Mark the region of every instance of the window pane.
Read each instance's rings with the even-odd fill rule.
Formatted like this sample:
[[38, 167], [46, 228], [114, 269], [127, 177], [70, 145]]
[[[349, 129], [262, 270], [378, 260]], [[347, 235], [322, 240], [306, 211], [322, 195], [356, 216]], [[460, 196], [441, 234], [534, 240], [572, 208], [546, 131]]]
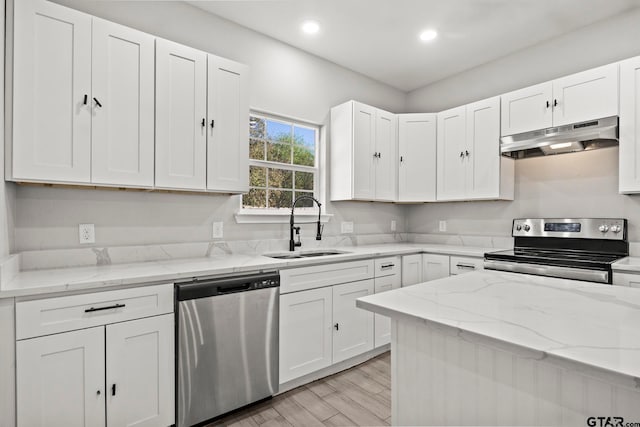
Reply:
[[260, 189], [251, 188], [248, 193], [243, 195], [242, 199], [243, 201], [243, 206], [249, 208], [266, 208], [266, 190]]
[[[314, 200], [306, 199], [301, 199], [296, 205], [296, 207], [312, 207], [316, 204], [312, 201]], [[296, 199], [301, 196], [308, 196], [313, 197], [313, 193], [311, 192], [300, 192], [296, 191], [295, 194]]]
[[249, 155], [250, 159], [265, 160], [265, 143], [259, 140], [251, 139], [250, 142], [250, 153]]
[[316, 131], [308, 128], [295, 126], [294, 129], [294, 164], [310, 166], [315, 166], [315, 153]]
[[269, 168], [269, 188], [277, 188], [292, 189], [292, 171], [286, 170], [281, 169]]
[[250, 138], [265, 138], [265, 133], [266, 123], [265, 119], [257, 117], [251, 116], [250, 119]]
[[255, 187], [266, 187], [266, 168], [262, 167], [250, 166], [250, 186]]
[[302, 190], [314, 190], [314, 174], [307, 172], [295, 172], [295, 188]]
[[266, 123], [266, 138], [270, 140], [291, 143], [291, 125], [289, 124], [273, 120], [267, 120]]
[[269, 190], [269, 207], [274, 208], [291, 208], [292, 204], [292, 191], [276, 190]]
[[310, 151], [306, 148], [298, 145], [294, 145], [293, 150], [293, 159], [294, 157], [293, 163], [299, 165], [311, 166], [315, 166], [315, 151]]
[[267, 161], [277, 162], [291, 164], [291, 145], [286, 144], [268, 143], [267, 146]]

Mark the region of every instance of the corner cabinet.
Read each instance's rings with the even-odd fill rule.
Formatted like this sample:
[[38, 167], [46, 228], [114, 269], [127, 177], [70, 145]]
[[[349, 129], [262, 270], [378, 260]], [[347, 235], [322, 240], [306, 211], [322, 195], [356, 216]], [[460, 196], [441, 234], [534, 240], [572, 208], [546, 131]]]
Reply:
[[395, 201], [397, 196], [397, 115], [354, 101], [350, 101], [331, 109], [331, 155], [330, 164], [331, 186], [331, 200]]
[[437, 201], [462, 200], [484, 200], [497, 199], [514, 200], [514, 160], [500, 156], [500, 97], [495, 97], [438, 113], [437, 140]]
[[618, 115], [618, 63], [614, 63], [508, 93], [501, 96], [502, 108], [501, 135], [506, 136], [541, 129]]
[[174, 424], [174, 346], [173, 285], [169, 284], [22, 302], [16, 302], [16, 358], [17, 426], [41, 426], [166, 426]]
[[640, 193], [640, 56], [620, 62], [620, 107], [619, 130], [619, 192], [625, 194]]
[[436, 200], [436, 169], [435, 165], [436, 153], [436, 135], [437, 114], [399, 114], [398, 119], [398, 155], [399, 159], [398, 174], [398, 202], [424, 202]]

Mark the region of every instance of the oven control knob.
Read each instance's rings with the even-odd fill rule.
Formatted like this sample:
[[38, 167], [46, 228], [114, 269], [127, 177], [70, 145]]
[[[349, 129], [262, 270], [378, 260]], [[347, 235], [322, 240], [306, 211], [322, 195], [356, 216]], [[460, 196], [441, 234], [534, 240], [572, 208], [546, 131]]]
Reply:
[[527, 224], [524, 225], [524, 229], [527, 233], [530, 229], [530, 226]]
[[599, 231], [605, 233], [608, 231], [609, 231], [609, 226], [605, 224], [603, 224], [599, 226]]
[[517, 231], [521, 231], [522, 229], [522, 227], [519, 223], [517, 226], [516, 224], [516, 229]]
[[621, 227], [618, 225], [612, 225], [610, 229], [613, 233], [619, 233], [621, 231]]

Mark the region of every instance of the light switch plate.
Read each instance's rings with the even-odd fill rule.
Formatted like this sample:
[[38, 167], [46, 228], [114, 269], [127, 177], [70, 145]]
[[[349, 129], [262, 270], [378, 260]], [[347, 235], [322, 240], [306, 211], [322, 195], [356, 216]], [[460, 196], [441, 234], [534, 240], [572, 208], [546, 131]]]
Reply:
[[223, 222], [213, 222], [212, 229], [212, 238], [216, 239], [220, 239], [223, 238]]
[[79, 244], [86, 244], [95, 243], [95, 229], [94, 224], [79, 224]]
[[447, 222], [443, 220], [439, 221], [439, 231], [442, 232], [446, 232], [447, 230]]
[[397, 227], [397, 225], [396, 220], [391, 220], [390, 230], [392, 231], [396, 231]]
[[341, 223], [341, 232], [342, 234], [346, 234], [353, 233], [354, 231], [354, 223], [351, 221], [346, 221]]

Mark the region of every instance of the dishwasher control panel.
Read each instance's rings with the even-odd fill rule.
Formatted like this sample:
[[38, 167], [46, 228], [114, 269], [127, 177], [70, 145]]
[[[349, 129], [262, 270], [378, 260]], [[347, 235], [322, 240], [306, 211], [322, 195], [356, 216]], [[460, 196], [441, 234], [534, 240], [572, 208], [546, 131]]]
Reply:
[[176, 300], [178, 301], [237, 293], [277, 287], [280, 287], [280, 277], [278, 272], [270, 272], [268, 273], [257, 273], [227, 277], [194, 278], [188, 281], [176, 283]]

